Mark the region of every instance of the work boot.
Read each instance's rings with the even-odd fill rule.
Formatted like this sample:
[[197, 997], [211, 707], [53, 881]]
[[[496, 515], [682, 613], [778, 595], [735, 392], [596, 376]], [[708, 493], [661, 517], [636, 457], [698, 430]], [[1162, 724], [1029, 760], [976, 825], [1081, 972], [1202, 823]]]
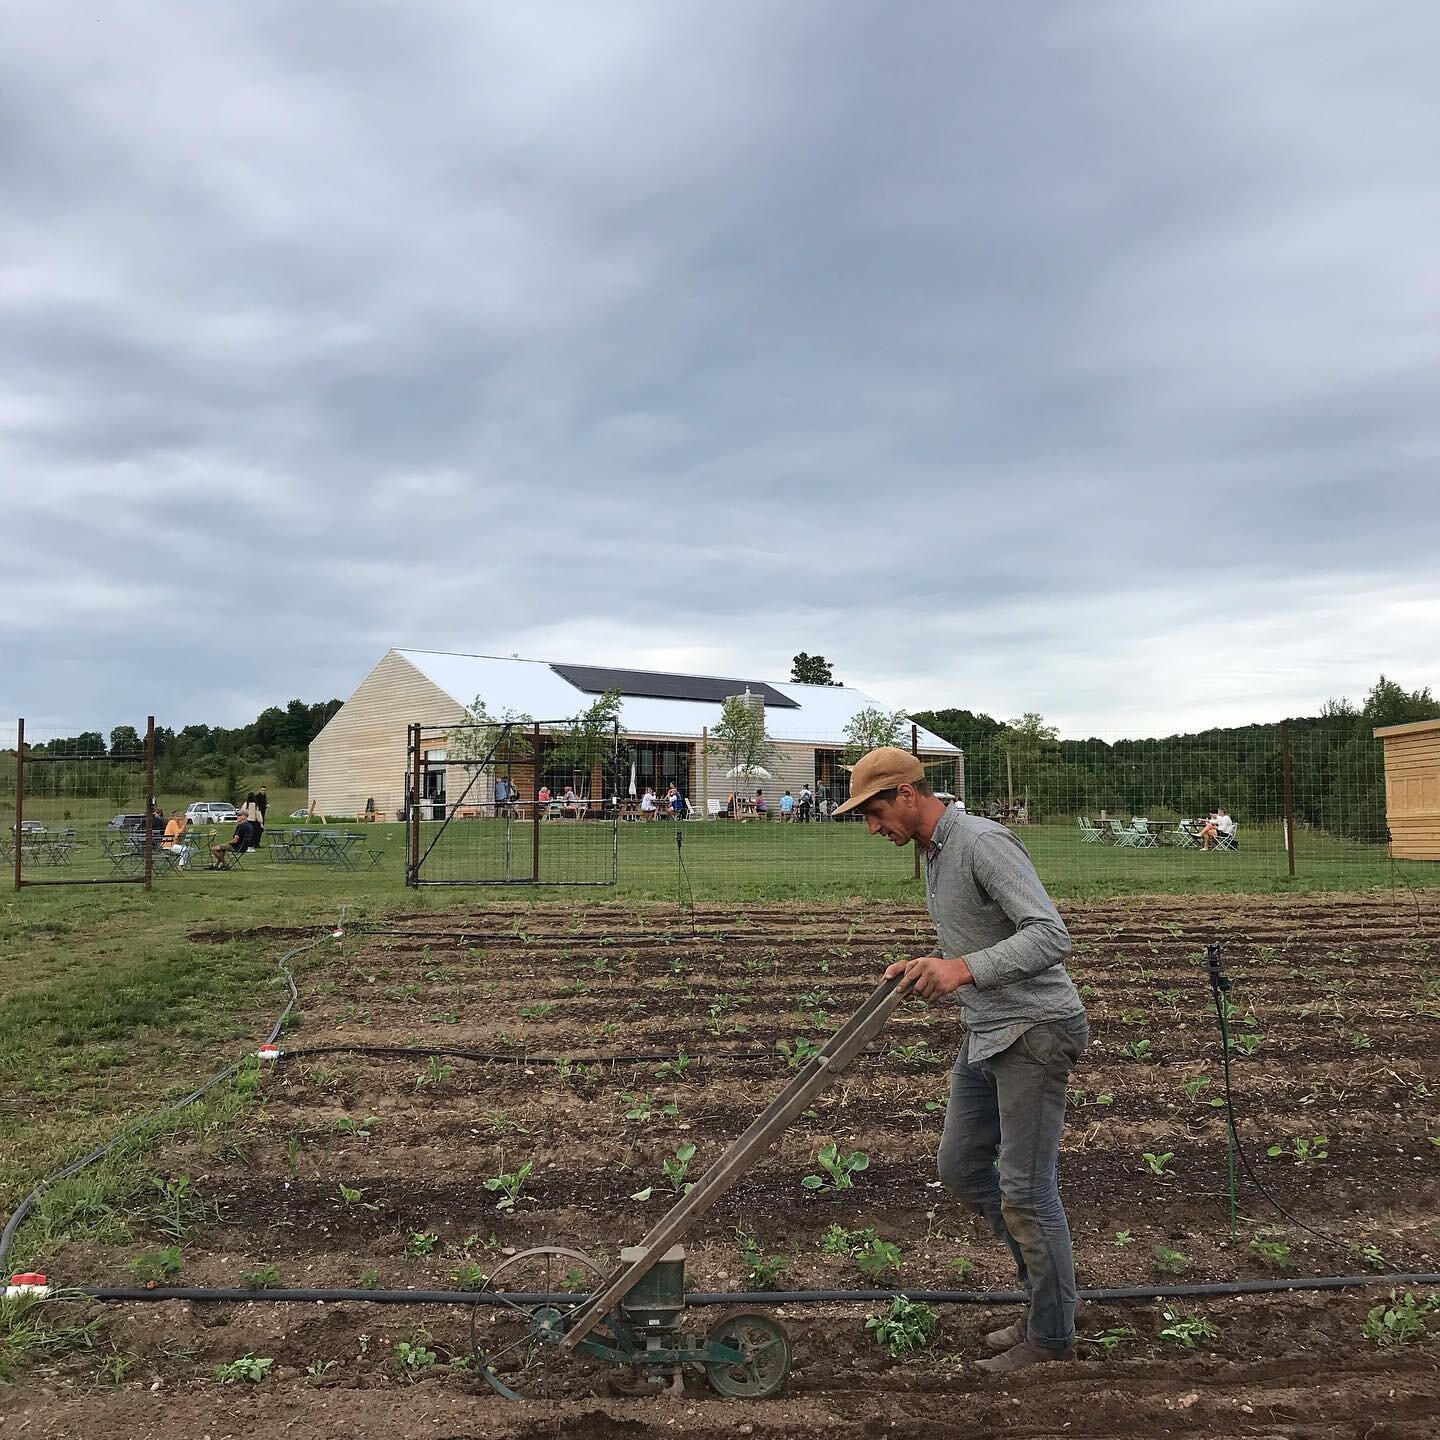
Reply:
[[1023, 1313], [1021, 1318], [1010, 1325], [987, 1333], [984, 1339], [985, 1346], [993, 1352], [1003, 1352], [1027, 1339], [1027, 1317]]
[[1054, 1361], [1074, 1361], [1076, 1353], [1073, 1345], [1062, 1349], [1052, 1349], [1036, 1345], [1027, 1338], [994, 1357], [977, 1361], [978, 1368], [989, 1374], [1001, 1374], [1039, 1364]]

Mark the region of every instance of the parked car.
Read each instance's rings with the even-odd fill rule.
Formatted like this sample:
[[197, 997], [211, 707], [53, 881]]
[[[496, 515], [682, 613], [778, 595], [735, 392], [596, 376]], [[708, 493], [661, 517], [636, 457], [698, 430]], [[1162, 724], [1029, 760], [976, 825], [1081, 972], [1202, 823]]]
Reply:
[[20, 821], [14, 829], [23, 834], [43, 833], [46, 828], [42, 822], [31, 820]]
[[194, 802], [186, 809], [186, 817], [192, 825], [199, 825], [232, 823], [239, 819], [238, 812], [232, 804], [217, 802]]
[[307, 809], [299, 809], [291, 812], [289, 818], [299, 820], [307, 820], [310, 816], [310, 811]]
[[117, 815], [108, 823], [107, 828], [113, 830], [143, 831], [147, 816], [143, 813], [122, 813]]

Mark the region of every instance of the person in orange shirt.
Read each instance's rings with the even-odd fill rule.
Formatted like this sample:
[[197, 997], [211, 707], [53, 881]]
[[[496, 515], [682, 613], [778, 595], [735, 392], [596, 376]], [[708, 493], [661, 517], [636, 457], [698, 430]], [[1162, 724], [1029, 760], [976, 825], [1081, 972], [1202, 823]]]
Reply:
[[162, 848], [178, 856], [177, 869], [183, 870], [187, 865], [190, 857], [194, 852], [194, 847], [182, 843], [190, 830], [190, 822], [179, 809], [174, 809], [166, 826], [161, 844]]

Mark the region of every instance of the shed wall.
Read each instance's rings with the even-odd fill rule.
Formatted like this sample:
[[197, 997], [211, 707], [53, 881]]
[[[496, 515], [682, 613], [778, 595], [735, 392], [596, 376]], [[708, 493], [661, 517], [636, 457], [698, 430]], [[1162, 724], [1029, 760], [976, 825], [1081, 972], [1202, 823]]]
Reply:
[[1412, 725], [1383, 736], [1387, 803], [1387, 821], [1392, 837], [1391, 852], [1396, 858], [1440, 860], [1440, 721], [1430, 725]]

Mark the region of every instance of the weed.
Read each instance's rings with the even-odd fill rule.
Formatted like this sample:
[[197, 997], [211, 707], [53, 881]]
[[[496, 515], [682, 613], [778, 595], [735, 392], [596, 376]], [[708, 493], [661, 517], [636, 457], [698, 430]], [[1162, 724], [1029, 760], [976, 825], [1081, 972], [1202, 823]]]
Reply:
[[1133, 1232], [1127, 1229], [1115, 1232], [1115, 1236], [1114, 1243], [1117, 1248], [1123, 1248], [1127, 1247], [1134, 1242]]
[[876, 1239], [876, 1230], [872, 1227], [852, 1231], [838, 1224], [832, 1224], [821, 1242], [821, 1248], [827, 1253], [850, 1258], [858, 1254]]
[[825, 1176], [817, 1175], [807, 1175], [801, 1180], [804, 1187], [813, 1190], [830, 1189], [834, 1191], [853, 1189], [852, 1175], [869, 1168], [869, 1156], [862, 1151], [844, 1155], [834, 1141], [818, 1153], [817, 1162], [825, 1172]]
[[517, 1014], [523, 1019], [545, 1019], [555, 1010], [555, 1003], [539, 1001], [520, 1006]]
[[880, 1347], [893, 1358], [898, 1359], [914, 1351], [929, 1347], [934, 1341], [939, 1331], [939, 1315], [933, 1308], [922, 1302], [911, 1302], [897, 1295], [892, 1301], [887, 1312], [867, 1318], [866, 1327]]
[[493, 1193], [501, 1193], [502, 1197], [496, 1204], [496, 1208], [502, 1210], [513, 1209], [520, 1197], [525, 1183], [533, 1171], [534, 1165], [533, 1161], [527, 1161], [519, 1170], [512, 1172], [502, 1172], [483, 1182], [486, 1189]]
[[507, 1111], [492, 1111], [485, 1117], [485, 1124], [490, 1134], [497, 1137], [512, 1133], [523, 1134], [529, 1134], [529, 1129], [524, 1123], [512, 1118]]
[[1440, 1296], [1433, 1295], [1420, 1302], [1412, 1292], [1406, 1292], [1402, 1298], [1395, 1289], [1391, 1289], [1388, 1300], [1371, 1308], [1361, 1327], [1362, 1337], [1383, 1348], [1388, 1346], [1428, 1339], [1430, 1332], [1427, 1317], [1440, 1309]]
[[243, 1288], [260, 1290], [278, 1287], [281, 1280], [280, 1272], [274, 1264], [268, 1264], [251, 1271], [241, 1272], [240, 1278]]
[[478, 1265], [471, 1264], [459, 1267], [451, 1272], [450, 1279], [455, 1288], [462, 1291], [482, 1291], [488, 1283], [488, 1273]]
[[148, 1218], [155, 1229], [175, 1240], [183, 1240], [194, 1225], [218, 1213], [215, 1208], [200, 1201], [192, 1194], [190, 1177], [180, 1176], [168, 1181], [158, 1177], [152, 1177], [151, 1185], [160, 1195], [148, 1211]]
[[247, 1355], [231, 1362], [218, 1364], [213, 1367], [216, 1379], [222, 1384], [228, 1384], [243, 1380], [252, 1383], [257, 1383], [265, 1378], [274, 1366], [274, 1359]]
[[855, 1257], [857, 1268], [867, 1277], [878, 1284], [890, 1275], [898, 1275], [903, 1265], [903, 1255], [897, 1244], [876, 1238]]
[[1279, 1270], [1293, 1270], [1297, 1268], [1297, 1264], [1292, 1255], [1291, 1247], [1286, 1244], [1256, 1236], [1249, 1241], [1248, 1250], [1255, 1255], [1269, 1268]]
[[112, 1348], [99, 1361], [96, 1368], [96, 1383], [117, 1387], [123, 1383], [128, 1373], [135, 1363], [134, 1357], [127, 1356]]
[[741, 1258], [748, 1267], [747, 1282], [753, 1289], [770, 1290], [775, 1288], [775, 1281], [792, 1263], [791, 1258], [781, 1254], [766, 1256], [759, 1246], [756, 1237], [742, 1226], [736, 1226], [735, 1233], [739, 1242]]
[[338, 1366], [339, 1362], [336, 1358], [321, 1359], [317, 1358], [306, 1367], [306, 1376], [311, 1379], [319, 1379]]
[[382, 1283], [379, 1271], [375, 1269], [367, 1269], [360, 1274], [357, 1280], [357, 1288], [369, 1290], [381, 1288]]
[[1159, 1333], [1160, 1337], [1187, 1349], [1193, 1349], [1199, 1339], [1213, 1339], [1218, 1337], [1218, 1331], [1211, 1321], [1195, 1314], [1180, 1314], [1167, 1306], [1162, 1313], [1167, 1324]]
[[1174, 1158], [1173, 1152], [1166, 1152], [1158, 1154], [1151, 1152], [1144, 1152], [1143, 1157], [1151, 1173], [1161, 1177], [1169, 1173], [1168, 1168], [1169, 1164]]
[[438, 1359], [438, 1354], [421, 1343], [400, 1341], [395, 1344], [393, 1353], [402, 1368], [407, 1380], [413, 1380], [418, 1375], [434, 1366]]
[[426, 1086], [446, 1082], [454, 1075], [454, 1066], [441, 1061], [440, 1057], [432, 1055], [429, 1059], [426, 1068], [420, 1073], [415, 1082], [415, 1088], [420, 1089]]
[[1165, 1273], [1174, 1274], [1183, 1273], [1189, 1262], [1189, 1256], [1158, 1243], [1152, 1246], [1155, 1267]]
[[1136, 1329], [1131, 1326], [1118, 1326], [1106, 1330], [1096, 1337], [1088, 1338], [1086, 1342], [1097, 1346], [1107, 1357], [1127, 1341], [1136, 1337]]
[[417, 1257], [427, 1256], [433, 1252], [439, 1241], [438, 1234], [427, 1232], [414, 1232], [409, 1237], [407, 1244], [407, 1252], [411, 1255]]

